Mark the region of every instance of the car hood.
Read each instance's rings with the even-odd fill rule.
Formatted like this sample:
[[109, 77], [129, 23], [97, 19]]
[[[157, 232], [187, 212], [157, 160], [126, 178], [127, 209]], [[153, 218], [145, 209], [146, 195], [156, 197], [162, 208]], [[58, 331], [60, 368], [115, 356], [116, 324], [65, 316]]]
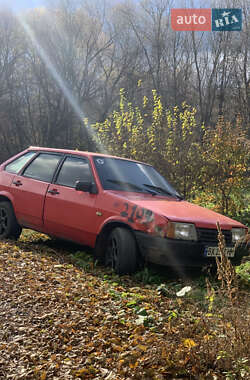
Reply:
[[216, 228], [216, 224], [218, 221], [222, 229], [230, 229], [233, 227], [245, 227], [244, 225], [230, 218], [203, 207], [191, 203], [183, 200], [179, 200], [171, 197], [152, 196], [147, 194], [140, 194], [136, 193], [112, 191], [114, 193], [125, 200], [132, 202], [142, 208], [149, 209], [156, 213], [165, 217], [169, 220], [175, 222], [181, 222], [194, 223], [197, 227], [204, 228]]

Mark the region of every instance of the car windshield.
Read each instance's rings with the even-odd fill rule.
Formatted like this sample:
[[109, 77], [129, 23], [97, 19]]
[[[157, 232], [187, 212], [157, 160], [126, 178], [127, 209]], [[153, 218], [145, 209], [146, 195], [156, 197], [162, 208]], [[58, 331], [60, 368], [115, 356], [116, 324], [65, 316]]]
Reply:
[[153, 167], [149, 165], [126, 160], [94, 156], [94, 162], [102, 185], [105, 190], [113, 190], [148, 193], [154, 195], [173, 196], [179, 198], [181, 198], [180, 194], [169, 184], [167, 180], [158, 173]]

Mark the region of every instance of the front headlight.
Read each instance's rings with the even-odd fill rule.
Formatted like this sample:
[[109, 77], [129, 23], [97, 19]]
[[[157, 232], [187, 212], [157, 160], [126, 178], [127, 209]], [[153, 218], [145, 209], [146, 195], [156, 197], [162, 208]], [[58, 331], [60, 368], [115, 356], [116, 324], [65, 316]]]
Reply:
[[240, 239], [245, 237], [246, 233], [246, 230], [243, 228], [232, 228], [232, 242], [236, 242], [240, 240]]
[[168, 224], [167, 231], [167, 235], [166, 235], [168, 238], [186, 240], [190, 240], [197, 241], [197, 234], [196, 229], [194, 224], [186, 223], [169, 222]]

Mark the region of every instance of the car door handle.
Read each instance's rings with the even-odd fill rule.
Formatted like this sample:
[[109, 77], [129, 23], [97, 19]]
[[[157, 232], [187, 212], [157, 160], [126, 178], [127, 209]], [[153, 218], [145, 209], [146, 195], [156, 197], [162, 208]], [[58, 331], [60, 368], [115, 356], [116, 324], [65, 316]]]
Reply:
[[21, 186], [22, 184], [23, 183], [19, 180], [15, 181], [13, 181], [13, 184], [16, 186]]
[[56, 195], [60, 193], [55, 189], [52, 190], [48, 190], [48, 194], [49, 193], [53, 195]]

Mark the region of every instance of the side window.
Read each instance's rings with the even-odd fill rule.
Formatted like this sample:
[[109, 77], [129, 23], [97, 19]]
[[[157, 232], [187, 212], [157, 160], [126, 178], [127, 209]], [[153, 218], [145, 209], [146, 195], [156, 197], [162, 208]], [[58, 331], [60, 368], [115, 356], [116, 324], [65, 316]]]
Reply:
[[71, 187], [75, 187], [75, 185], [76, 181], [80, 181], [87, 182], [92, 181], [92, 177], [88, 162], [88, 160], [74, 157], [67, 157], [63, 164], [58, 176], [56, 183], [60, 185]]
[[31, 163], [25, 170], [23, 174], [25, 177], [29, 177], [33, 179], [39, 180], [45, 182], [51, 182], [52, 179], [55, 171], [59, 162], [61, 158], [61, 155], [52, 154], [46, 153], [40, 153], [39, 156], [34, 159]]
[[28, 152], [26, 153], [20, 157], [19, 157], [10, 163], [5, 166], [5, 169], [7, 172], [16, 174], [20, 172], [20, 171], [26, 164], [36, 153], [37, 152]]

